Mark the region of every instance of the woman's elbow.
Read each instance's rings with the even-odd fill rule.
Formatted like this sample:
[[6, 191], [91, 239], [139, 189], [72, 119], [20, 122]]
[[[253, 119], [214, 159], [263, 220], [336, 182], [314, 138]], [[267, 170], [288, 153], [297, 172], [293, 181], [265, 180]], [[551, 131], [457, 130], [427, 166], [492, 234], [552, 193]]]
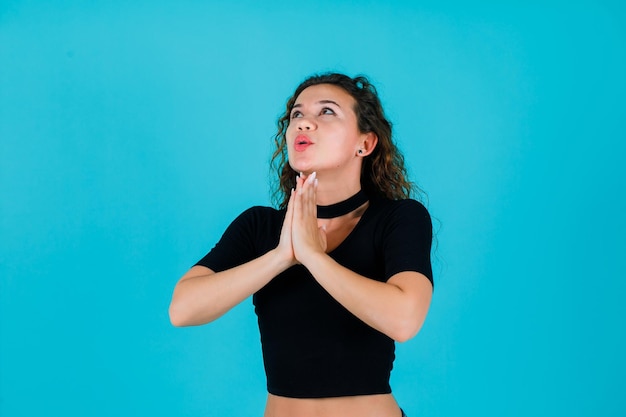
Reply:
[[189, 325], [188, 320], [184, 311], [179, 304], [173, 300], [169, 307], [169, 318], [172, 325], [176, 327], [184, 327]]
[[410, 272], [399, 273], [397, 277], [392, 277], [393, 284], [399, 287], [403, 292], [403, 296], [393, 309], [393, 321], [391, 330], [387, 335], [398, 342], [405, 342], [416, 336], [422, 327], [426, 318], [429, 309], [432, 296], [432, 283], [424, 276], [420, 279], [415, 279], [418, 273]]
[[189, 301], [176, 295], [176, 290], [170, 304], [168, 312], [170, 321], [173, 326], [178, 327], [183, 327], [196, 325], [197, 317], [194, 316], [193, 308], [190, 308]]
[[402, 343], [407, 341], [411, 339], [416, 336], [422, 327], [425, 320], [425, 314], [412, 314], [406, 318], [398, 321], [397, 324], [389, 336], [396, 341]]
[[403, 326], [397, 329], [391, 337], [397, 342], [403, 343], [411, 339], [416, 336], [419, 331], [421, 327], [421, 323], [419, 326]]
[[203, 325], [211, 322], [221, 316], [221, 314], [205, 309], [201, 310], [197, 306], [193, 306], [186, 300], [178, 300], [175, 296], [169, 307], [169, 318], [172, 325], [176, 327], [183, 327]]

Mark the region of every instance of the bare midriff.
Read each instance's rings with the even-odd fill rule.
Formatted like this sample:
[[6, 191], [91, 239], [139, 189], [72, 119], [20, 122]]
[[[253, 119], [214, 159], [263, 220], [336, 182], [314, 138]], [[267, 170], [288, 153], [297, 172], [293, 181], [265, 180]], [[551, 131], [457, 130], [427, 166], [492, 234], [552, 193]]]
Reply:
[[401, 417], [401, 411], [392, 394], [367, 395], [359, 396], [324, 398], [291, 398], [272, 395], [268, 394], [267, 402], [264, 417]]

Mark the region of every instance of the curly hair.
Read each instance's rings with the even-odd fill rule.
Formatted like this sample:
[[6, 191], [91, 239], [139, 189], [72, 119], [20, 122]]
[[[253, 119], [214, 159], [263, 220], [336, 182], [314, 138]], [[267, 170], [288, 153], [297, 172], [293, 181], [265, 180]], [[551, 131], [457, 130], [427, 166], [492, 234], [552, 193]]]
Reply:
[[284, 114], [279, 118], [277, 124], [278, 130], [274, 138], [276, 148], [271, 158], [270, 168], [276, 175], [273, 182], [273, 200], [281, 209], [286, 207], [291, 189], [295, 187], [295, 178], [297, 174], [288, 163], [286, 132], [290, 122], [290, 113], [299, 95], [308, 87], [319, 84], [330, 84], [342, 88], [354, 98], [356, 104], [354, 110], [357, 118], [359, 131], [363, 133], [373, 132], [378, 136], [378, 142], [372, 154], [365, 157], [361, 170], [361, 186], [366, 193], [373, 197], [383, 197], [395, 200], [410, 198], [415, 194], [421, 196], [423, 193], [415, 184], [408, 180], [403, 156], [392, 139], [392, 125], [386, 118], [376, 89], [365, 76], [360, 75], [354, 78], [338, 73], [326, 73], [311, 76], [303, 81], [288, 100]]

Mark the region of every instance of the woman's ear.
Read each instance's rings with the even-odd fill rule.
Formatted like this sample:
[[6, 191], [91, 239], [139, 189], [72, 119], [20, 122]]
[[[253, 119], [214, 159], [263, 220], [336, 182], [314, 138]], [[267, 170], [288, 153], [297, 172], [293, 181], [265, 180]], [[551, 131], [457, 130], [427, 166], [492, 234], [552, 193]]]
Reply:
[[377, 135], [373, 132], [367, 132], [369, 133], [362, 134], [361, 145], [357, 151], [357, 155], [363, 157], [368, 155], [372, 153], [377, 145], [378, 139]]

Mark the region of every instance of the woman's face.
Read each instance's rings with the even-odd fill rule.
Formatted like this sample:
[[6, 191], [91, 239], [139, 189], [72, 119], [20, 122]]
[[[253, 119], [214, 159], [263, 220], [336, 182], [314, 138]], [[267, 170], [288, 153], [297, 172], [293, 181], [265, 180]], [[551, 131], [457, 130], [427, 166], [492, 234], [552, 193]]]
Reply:
[[360, 172], [361, 159], [358, 152], [367, 136], [359, 131], [357, 119], [354, 109], [356, 103], [353, 97], [343, 89], [337, 86], [329, 84], [318, 84], [307, 88], [298, 96], [291, 111], [289, 124], [286, 134], [289, 162], [294, 171], [309, 173], [315, 171], [319, 174], [325, 172], [338, 172], [354, 166]]

